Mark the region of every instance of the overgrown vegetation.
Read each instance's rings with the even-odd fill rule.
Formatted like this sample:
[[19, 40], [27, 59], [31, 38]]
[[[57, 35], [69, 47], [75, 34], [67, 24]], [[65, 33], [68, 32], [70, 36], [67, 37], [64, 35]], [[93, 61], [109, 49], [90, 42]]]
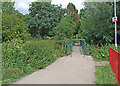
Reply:
[[9, 15], [5, 13], [1, 14], [3, 15], [2, 18], [2, 39], [3, 41], [12, 40], [14, 38], [22, 38], [20, 39], [24, 40], [30, 35], [27, 31], [28, 29], [25, 22], [24, 23], [24, 19], [20, 18], [13, 14]]
[[27, 74], [31, 73], [36, 70], [43, 68], [49, 65], [55, 61], [56, 59], [62, 55], [57, 49], [55, 51], [54, 45], [54, 41], [50, 40], [36, 41], [28, 41], [25, 43], [24, 44], [22, 40], [18, 40], [16, 39], [9, 42], [3, 43], [3, 51], [2, 49], [3, 55], [2, 59], [3, 69], [3, 73], [2, 80], [3, 78], [3, 83], [7, 83], [15, 79], [17, 79]]
[[104, 45], [99, 46], [97, 45], [91, 45], [87, 46], [87, 54], [92, 55], [95, 61], [109, 61], [110, 57], [109, 56], [109, 51], [110, 47], [114, 47], [114, 44], [106, 44]]

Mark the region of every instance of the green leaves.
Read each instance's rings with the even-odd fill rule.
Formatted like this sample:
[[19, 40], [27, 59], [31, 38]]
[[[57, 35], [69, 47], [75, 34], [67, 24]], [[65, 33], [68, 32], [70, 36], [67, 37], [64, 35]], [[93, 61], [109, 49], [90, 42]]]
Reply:
[[51, 29], [56, 26], [56, 25], [60, 20], [62, 15], [63, 16], [65, 12], [65, 10], [60, 7], [62, 6], [57, 6], [50, 4], [52, 3], [46, 2], [33, 2], [31, 5], [30, 9], [29, 10], [30, 12], [28, 20], [29, 21], [28, 24], [30, 34], [34, 37], [38, 35], [39, 33], [42, 38], [43, 38], [48, 35], [52, 35], [48, 33], [53, 30]]
[[12, 14], [15, 13], [15, 8], [13, 7], [15, 2], [2, 2], [2, 12], [4, 12], [8, 14]]
[[70, 15], [65, 16], [67, 17], [62, 17], [60, 24], [59, 22], [58, 25], [52, 30], [54, 30], [54, 34], [55, 34], [57, 40], [71, 39], [74, 33], [76, 28], [76, 24], [73, 20], [72, 16]]
[[30, 73], [38, 69], [43, 68], [54, 62], [61, 54], [59, 51], [54, 49], [54, 41], [50, 40], [31, 41], [26, 41], [28, 42], [23, 43], [23, 41], [18, 39], [16, 39], [12, 40], [9, 44], [9, 42], [5, 42], [3, 43], [2, 52], [3, 55], [2, 60], [2, 73], [3, 71], [2, 77], [3, 83], [8, 83], [9, 80], [8, 79], [12, 80], [17, 79]]
[[2, 39], [3, 41], [12, 40], [13, 38], [17, 38], [26, 39], [27, 38], [29, 34], [28, 34], [26, 25], [23, 19], [18, 17], [17, 16], [13, 14], [9, 15], [5, 13], [1, 14], [3, 15], [2, 18], [2, 32], [3, 30], [2, 36], [3, 38]]
[[93, 40], [94, 44], [108, 43], [112, 43], [114, 40], [114, 31], [111, 19], [112, 19], [113, 15], [113, 9], [112, 4], [108, 3], [97, 2], [93, 3], [95, 2], [86, 2], [85, 4], [84, 2], [85, 9], [81, 11], [80, 15], [81, 14], [80, 22], [81, 24], [81, 29], [83, 29], [83, 34], [85, 35], [83, 35], [87, 42], [91, 42], [89, 41]]
[[[100, 61], [109, 61], [109, 49], [110, 47], [114, 47], [114, 45], [112, 44], [104, 44], [106, 45], [96, 46], [90, 46], [92, 47], [92, 51], [91, 49], [90, 53], [94, 58], [95, 60]], [[89, 53], [89, 50], [86, 51]]]

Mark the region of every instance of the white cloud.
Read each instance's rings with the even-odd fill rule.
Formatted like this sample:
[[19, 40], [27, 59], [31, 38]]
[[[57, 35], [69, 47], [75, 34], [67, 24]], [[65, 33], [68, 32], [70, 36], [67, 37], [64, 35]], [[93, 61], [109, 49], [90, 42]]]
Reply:
[[36, 0], [15, 0], [15, 6], [14, 4], [15, 9], [24, 14], [28, 14], [29, 4], [34, 1]]
[[22, 2], [18, 3], [17, 1], [15, 4], [16, 9], [17, 8], [20, 8], [29, 9], [29, 4]]

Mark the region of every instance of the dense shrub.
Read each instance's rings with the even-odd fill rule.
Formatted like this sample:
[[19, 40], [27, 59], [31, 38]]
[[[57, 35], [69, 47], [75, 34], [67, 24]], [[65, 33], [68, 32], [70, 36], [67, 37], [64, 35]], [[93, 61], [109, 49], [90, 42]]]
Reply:
[[110, 47], [114, 47], [114, 44], [104, 44], [106, 45], [96, 46], [98, 45], [94, 46], [90, 46], [91, 48], [90, 50], [88, 45], [87, 49], [87, 54], [88, 54], [92, 55], [95, 60], [102, 61], [109, 61], [109, 51]]
[[54, 41], [44, 40], [42, 41], [28, 41], [26, 47], [25, 45], [24, 49], [26, 52], [28, 56], [27, 57], [27, 64], [31, 65], [30, 66], [38, 69], [43, 68], [53, 62], [54, 62], [57, 57], [59, 57], [59, 56], [56, 50], [55, 50], [53, 45]]
[[26, 39], [27, 38], [29, 34], [28, 34], [26, 25], [24, 21], [24, 19], [20, 18], [13, 14], [9, 15], [5, 13], [2, 13], [3, 17], [2, 15], [2, 39], [3, 41], [12, 40], [13, 38], [17, 38]]
[[49, 40], [32, 41], [28, 41], [25, 43], [22, 42], [24, 41], [17, 39], [15, 39], [10, 42], [5, 42], [3, 43], [2, 56], [3, 54], [2, 59], [2, 69], [3, 75], [2, 73], [3, 79], [2, 77], [3, 83], [8, 83], [8, 82], [19, 78], [33, 72], [34, 71], [38, 69], [39, 69], [43, 68], [52, 63], [57, 59], [55, 58], [57, 58], [62, 54], [59, 51], [54, 49], [54, 43], [55, 45], [54, 41], [51, 40], [47, 41]]

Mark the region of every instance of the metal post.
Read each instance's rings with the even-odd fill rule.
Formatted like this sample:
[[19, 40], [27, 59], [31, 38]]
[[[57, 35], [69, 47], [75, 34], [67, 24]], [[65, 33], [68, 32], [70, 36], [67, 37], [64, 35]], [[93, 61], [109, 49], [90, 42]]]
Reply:
[[71, 57], [72, 55], [72, 50], [73, 44], [73, 40], [71, 40]]
[[84, 50], [84, 57], [86, 54], [86, 47], [85, 40], [83, 40]]
[[[117, 21], [115, 21], [115, 47], [117, 47]], [[116, 14], [116, 0], [114, 0], [114, 5], [115, 17], [117, 17]]]
[[67, 45], [67, 52], [69, 55], [69, 42]]

